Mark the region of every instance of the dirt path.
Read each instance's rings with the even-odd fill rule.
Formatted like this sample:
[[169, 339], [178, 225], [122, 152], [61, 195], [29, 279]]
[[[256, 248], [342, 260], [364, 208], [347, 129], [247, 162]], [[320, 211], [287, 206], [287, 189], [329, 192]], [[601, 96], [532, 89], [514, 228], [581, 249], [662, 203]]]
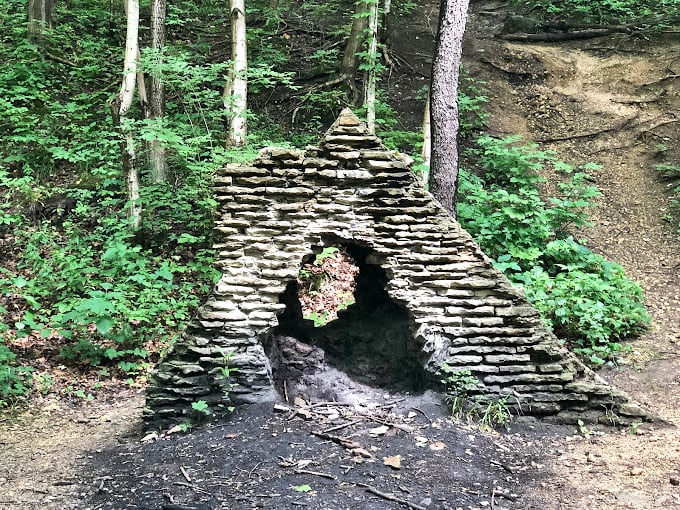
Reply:
[[[680, 87], [674, 79], [666, 79], [680, 59], [680, 41], [676, 35], [660, 36], [644, 41], [621, 37], [567, 44], [508, 44], [489, 37], [500, 19], [476, 14], [466, 64], [474, 76], [486, 82], [493, 112], [489, 128], [500, 136], [519, 132], [556, 152], [563, 160], [580, 164], [592, 161], [603, 165], [593, 176], [602, 193], [597, 209], [592, 215], [593, 227], [576, 233], [590, 248], [623, 265], [628, 275], [643, 286], [652, 323], [649, 332], [630, 344], [631, 350], [623, 355], [622, 367], [601, 371], [602, 375], [672, 423], [680, 425], [680, 241], [666, 217], [669, 213], [669, 194], [666, 186], [654, 170], [655, 165], [680, 160], [679, 132]], [[532, 485], [527, 503], [529, 508], [680, 508], [680, 434], [676, 428], [660, 429], [642, 427], [643, 435], [609, 432], [563, 443], [560, 455], [546, 466], [552, 473], [541, 485]], [[493, 11], [495, 2], [475, 9]]]

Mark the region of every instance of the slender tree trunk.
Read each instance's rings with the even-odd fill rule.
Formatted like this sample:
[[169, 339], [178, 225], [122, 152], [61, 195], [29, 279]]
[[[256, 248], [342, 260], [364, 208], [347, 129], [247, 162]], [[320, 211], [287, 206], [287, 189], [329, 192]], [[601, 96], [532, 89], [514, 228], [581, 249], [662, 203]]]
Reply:
[[126, 42], [122, 85], [119, 94], [110, 102], [110, 107], [114, 124], [121, 132], [123, 139], [121, 144], [122, 150], [123, 167], [126, 175], [128, 205], [128, 218], [131, 229], [136, 230], [141, 226], [141, 216], [142, 210], [139, 187], [139, 174], [134, 139], [131, 131], [124, 121], [126, 115], [131, 107], [137, 82], [137, 75], [139, 48], [138, 43], [139, 15], [139, 5], [138, 0], [125, 0], [127, 20]]
[[[162, 62], [165, 39], [165, 21], [167, 9], [166, 0], [153, 0], [151, 16], [152, 46], [153, 53], [156, 59], [154, 72], [151, 73], [151, 84], [149, 98], [149, 118], [160, 120], [165, 116], [165, 93], [160, 66]], [[153, 183], [167, 182], [168, 178], [168, 168], [165, 144], [160, 140], [154, 138], [149, 145], [149, 159], [151, 179]]]
[[383, 16], [381, 26], [382, 26], [383, 38], [380, 40], [383, 41], [387, 38], [390, 26], [389, 21], [390, 21], [391, 7], [391, 0], [384, 0], [383, 9]]
[[421, 153], [424, 165], [428, 168], [427, 174], [423, 176], [426, 181], [429, 180], [429, 169], [431, 162], [431, 151], [432, 147], [431, 136], [430, 92], [428, 91], [424, 110], [422, 130], [423, 134], [423, 145]]
[[431, 97], [432, 149], [429, 183], [431, 192], [452, 216], [456, 218], [456, 200], [458, 180], [458, 135], [459, 125], [457, 96], [463, 36], [465, 29], [469, 0], [441, 0], [439, 29], [432, 70]]
[[349, 36], [341, 64], [341, 77], [348, 83], [352, 93], [351, 101], [356, 106], [363, 104], [363, 97], [356, 85], [356, 74], [359, 64], [359, 53], [364, 41], [364, 35], [368, 25], [368, 18], [365, 14], [366, 8], [365, 0], [358, 0], [355, 4], [355, 10]]
[[38, 44], [42, 41], [43, 34], [45, 29], [52, 28], [54, 2], [51, 0], [29, 0], [28, 5], [28, 37], [31, 42]]
[[378, 0], [369, 0], [369, 15], [368, 19], [369, 43], [367, 63], [368, 67], [364, 84], [364, 97], [367, 114], [367, 126], [370, 133], [375, 134], [376, 79], [377, 48], [378, 34]]
[[224, 104], [229, 114], [230, 124], [227, 140], [228, 145], [236, 146], [246, 144], [247, 122], [246, 116], [247, 108], [247, 51], [245, 5], [245, 0], [230, 0], [231, 33], [232, 43], [232, 68], [227, 79], [224, 94]]

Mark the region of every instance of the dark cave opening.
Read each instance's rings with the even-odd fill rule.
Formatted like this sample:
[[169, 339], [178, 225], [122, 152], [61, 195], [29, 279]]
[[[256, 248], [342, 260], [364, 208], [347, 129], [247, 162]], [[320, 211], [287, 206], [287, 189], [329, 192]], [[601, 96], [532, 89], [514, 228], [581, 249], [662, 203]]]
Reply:
[[356, 244], [342, 243], [340, 247], [348, 253], [359, 268], [354, 293], [355, 303], [338, 312], [338, 318], [322, 327], [315, 327], [313, 321], [304, 319], [302, 307], [298, 295], [298, 281], [289, 282], [284, 293], [280, 297], [280, 301], [287, 305], [285, 311], [278, 316], [279, 326], [269, 333], [263, 343], [270, 360], [275, 384], [279, 391], [286, 390], [286, 385], [324, 371], [326, 367], [331, 367], [344, 373], [353, 381], [372, 387], [404, 392], [418, 392], [426, 390], [428, 377], [420, 362], [420, 351], [414, 344], [408, 311], [389, 297], [385, 289], [389, 277], [381, 267], [367, 262], [371, 250]]

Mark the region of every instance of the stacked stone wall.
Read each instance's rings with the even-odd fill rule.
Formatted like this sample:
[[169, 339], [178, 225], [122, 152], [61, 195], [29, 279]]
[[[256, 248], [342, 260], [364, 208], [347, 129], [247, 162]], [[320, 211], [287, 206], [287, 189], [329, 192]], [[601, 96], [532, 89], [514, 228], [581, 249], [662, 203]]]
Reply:
[[[418, 357], [425, 370], [433, 375], [445, 364], [454, 370], [469, 370], [480, 381], [475, 392], [494, 397], [505, 396], [525, 413], [567, 420], [586, 419], [594, 421], [616, 417], [623, 422], [647, 417], [643, 410], [580, 363], [545, 327], [524, 296], [496, 269], [471, 238], [424, 189], [411, 170], [411, 158], [386, 149], [349, 110], [344, 111], [319, 144], [304, 151], [270, 148], [263, 150], [257, 160], [249, 166], [229, 165], [215, 176], [215, 193], [220, 205], [215, 225], [217, 265], [222, 275], [213, 292], [183, 336], [152, 377], [147, 396], [146, 420], [165, 424], [189, 412], [193, 401], [201, 399], [213, 404], [224, 403], [228, 389], [233, 402], [275, 401], [269, 362], [263, 348], [263, 338], [278, 325], [277, 316], [286, 309], [280, 298], [288, 283], [296, 279], [304, 257], [330, 244], [358, 245], [370, 251], [365, 262], [380, 266], [387, 276], [386, 294], [407, 311], [414, 345], [419, 349]], [[236, 372], [237, 385], [232, 388], [219, 378], [226, 361]]]

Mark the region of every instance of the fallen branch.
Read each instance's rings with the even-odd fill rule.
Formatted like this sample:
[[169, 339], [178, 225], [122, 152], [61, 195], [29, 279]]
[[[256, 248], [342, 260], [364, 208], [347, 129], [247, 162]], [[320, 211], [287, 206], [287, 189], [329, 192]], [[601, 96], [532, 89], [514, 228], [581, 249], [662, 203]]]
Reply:
[[[505, 40], [519, 42], [529, 41], [536, 42], [556, 42], [572, 40], [582, 40], [608, 36], [614, 33], [619, 33], [623, 32], [622, 30], [606, 29], [594, 29], [572, 32], [549, 33], [523, 34], [496, 34], [496, 37]], [[626, 32], [630, 32], [628, 29]]]
[[74, 62], [65, 59], [47, 51], [44, 54], [47, 58], [54, 61], [58, 63], [60, 63], [69, 67], [74, 68], [79, 67], [77, 66], [79, 65]]
[[666, 95], [666, 90], [664, 90], [659, 93], [653, 96], [640, 98], [618, 99], [611, 98], [610, 101], [615, 103], [622, 104], [643, 104], [652, 103], [658, 101], [662, 97]]
[[395, 496], [391, 494], [383, 492], [367, 484], [359, 483], [356, 484], [366, 489], [366, 491], [370, 493], [383, 498], [387, 500], [395, 502], [405, 506], [413, 510], [426, 510], [426, 508], [424, 507]]
[[579, 134], [556, 137], [545, 138], [536, 140], [538, 142], [543, 143], [547, 143], [551, 142], [572, 140], [593, 137], [605, 133], [619, 130], [623, 128], [634, 119], [638, 116], [637, 114], [633, 116], [614, 126], [608, 128], [604, 128], [596, 131]]

